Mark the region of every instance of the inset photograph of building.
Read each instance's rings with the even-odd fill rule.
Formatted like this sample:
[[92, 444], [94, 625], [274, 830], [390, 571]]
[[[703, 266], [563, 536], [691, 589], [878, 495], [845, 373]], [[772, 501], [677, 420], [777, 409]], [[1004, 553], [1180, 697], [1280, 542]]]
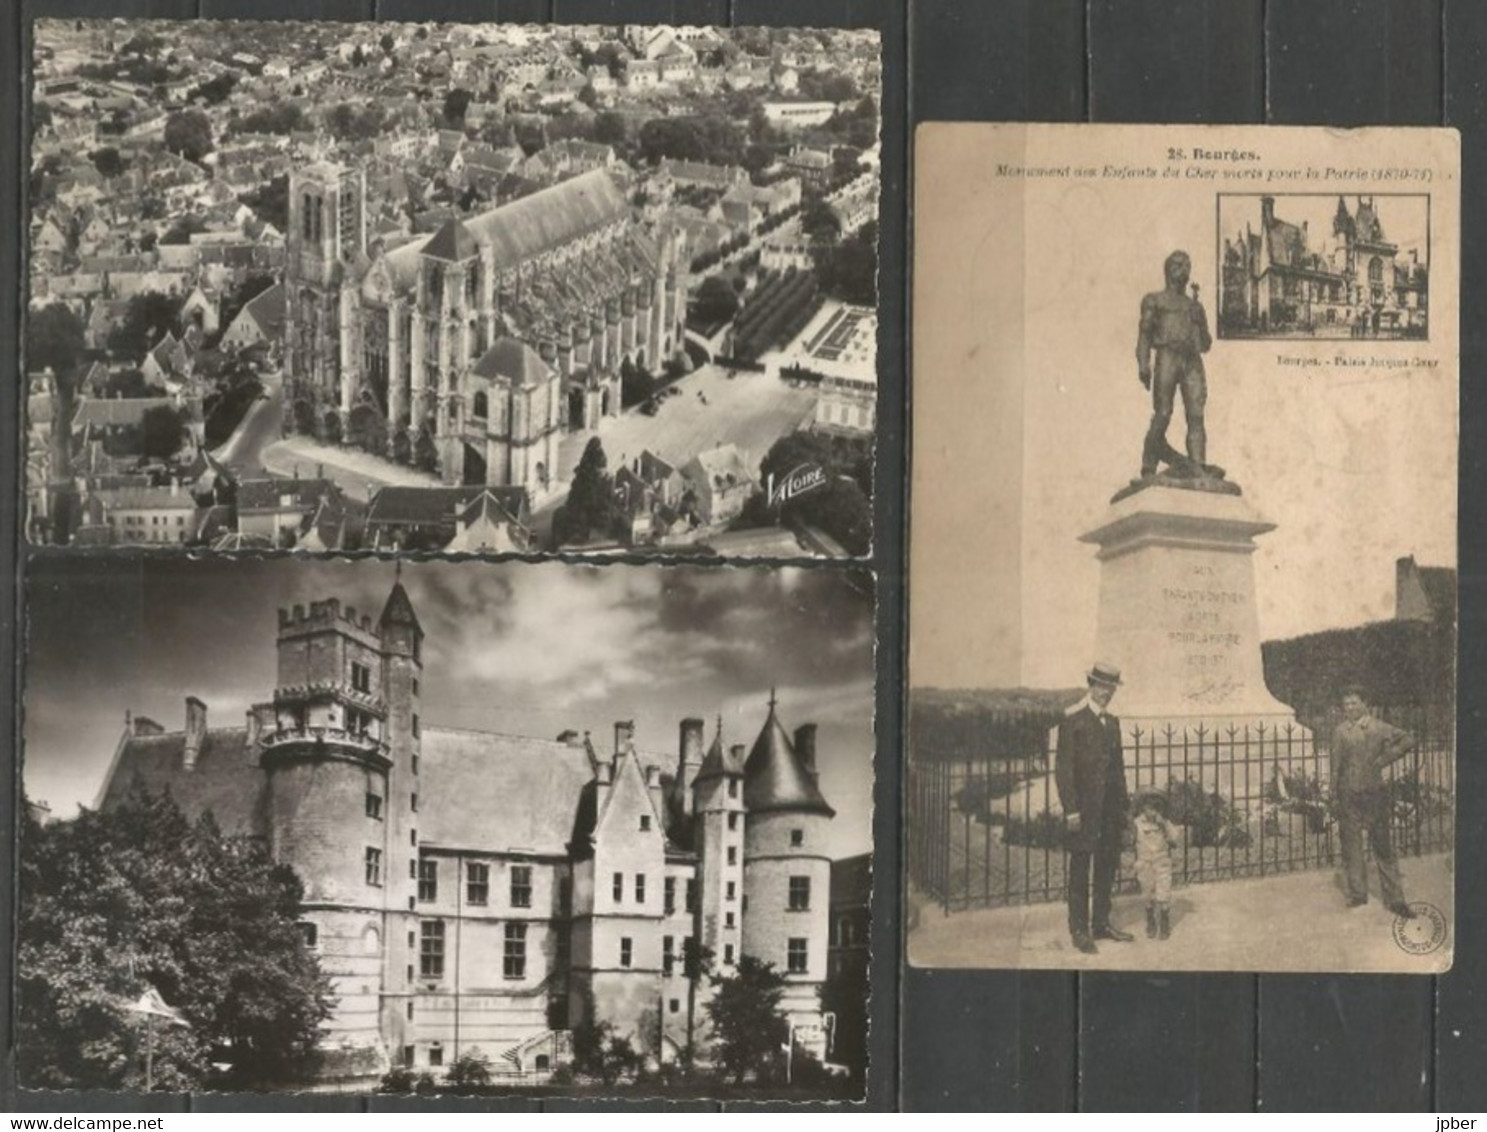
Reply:
[[143, 560], [126, 572], [95, 559], [51, 555], [31, 570], [19, 934], [19, 1075], [25, 1087], [468, 1091], [560, 1086], [681, 1090], [684, 1095], [861, 1096], [865, 1069], [874, 684], [873, 581], [866, 572], [539, 564]]
[[[28, 539], [41, 544], [358, 550], [667, 552], [838, 557], [867, 555], [876, 405], [876, 264], [881, 66], [876, 31], [415, 24], [38, 21], [35, 26], [28, 331]], [[783, 498], [771, 486], [803, 469], [819, 471], [811, 491]], [[238, 498], [273, 499], [272, 521]]]
[[1358, 339], [1424, 339], [1429, 337], [1429, 196], [1425, 194], [1219, 194], [1217, 207], [1220, 248], [1218, 335], [1222, 338], [1271, 337]]

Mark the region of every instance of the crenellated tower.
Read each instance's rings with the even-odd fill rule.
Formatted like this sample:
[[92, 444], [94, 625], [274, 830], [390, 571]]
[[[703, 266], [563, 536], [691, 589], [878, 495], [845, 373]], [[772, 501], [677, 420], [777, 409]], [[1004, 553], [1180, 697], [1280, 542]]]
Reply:
[[257, 737], [266, 779], [270, 848], [275, 861], [291, 866], [303, 881], [306, 930], [341, 1004], [328, 1026], [327, 1046], [357, 1054], [357, 1068], [374, 1068], [382, 1059], [378, 1020], [383, 978], [383, 949], [392, 870], [388, 829], [396, 803], [391, 794], [394, 749], [390, 743], [387, 658], [380, 628], [354, 608], [332, 598], [279, 611], [276, 678], [271, 715]]

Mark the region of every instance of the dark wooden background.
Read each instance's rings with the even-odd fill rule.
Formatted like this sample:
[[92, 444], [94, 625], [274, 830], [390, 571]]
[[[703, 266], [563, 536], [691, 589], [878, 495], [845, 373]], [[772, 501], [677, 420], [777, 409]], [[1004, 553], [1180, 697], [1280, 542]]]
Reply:
[[[1475, 187], [1487, 184], [1487, 9], [1463, 0], [561, 0], [21, 0], [0, 18], [0, 131], [7, 174], [0, 178], [0, 344], [16, 344], [21, 294], [22, 65], [30, 19], [39, 16], [647, 23], [879, 27], [885, 54], [880, 429], [875, 567], [879, 576], [880, 627], [871, 1108], [1023, 1110], [1481, 1110], [1487, 1107], [1487, 948], [1487, 762], [1480, 754], [1483, 523], [1461, 525], [1462, 640], [1458, 876], [1478, 884], [1457, 894], [1456, 970], [1438, 979], [1218, 975], [1128, 976], [900, 971], [899, 863], [906, 423], [908, 140], [912, 123], [934, 119], [1455, 125], [1463, 131], [1462, 499], [1483, 498], [1484, 461], [1471, 438], [1487, 434], [1480, 391], [1485, 331], [1472, 312], [1487, 296], [1487, 249]], [[126, 1096], [18, 1092], [6, 1056], [0, 1106], [12, 1110], [384, 1110], [597, 1109], [589, 1102], [459, 1102], [325, 1096]], [[18, 692], [16, 606], [0, 608], [0, 677]], [[0, 498], [7, 567], [18, 559], [15, 482]], [[0, 380], [0, 421], [18, 421], [16, 349], [3, 351], [11, 380]], [[0, 428], [0, 470], [15, 477], [18, 428]], [[0, 698], [0, 735], [16, 735], [16, 697]], [[17, 782], [0, 793], [0, 826], [12, 831]], [[13, 837], [0, 846], [0, 883], [12, 883]], [[10, 939], [11, 900], [0, 901], [0, 939]], [[0, 1011], [0, 1037], [10, 1041], [9, 1010]], [[14, 742], [0, 756], [15, 771]]]

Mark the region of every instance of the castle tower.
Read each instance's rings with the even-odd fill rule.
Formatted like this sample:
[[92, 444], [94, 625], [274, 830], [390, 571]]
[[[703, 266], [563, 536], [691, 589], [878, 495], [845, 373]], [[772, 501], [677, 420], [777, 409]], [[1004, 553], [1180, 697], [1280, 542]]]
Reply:
[[364, 168], [351, 169], [332, 163], [318, 163], [289, 174], [289, 224], [286, 236], [286, 311], [284, 335], [284, 368], [287, 379], [326, 402], [341, 401], [342, 340], [343, 331], [341, 287], [345, 276], [344, 264], [366, 254], [366, 184]]
[[326, 1048], [349, 1060], [338, 1067], [345, 1072], [374, 1072], [385, 1064], [379, 1022], [387, 909], [394, 872], [390, 834], [394, 753], [388, 742], [388, 683], [382, 634], [369, 617], [332, 599], [280, 610], [277, 643], [278, 670], [270, 725], [259, 737], [262, 765], [266, 773], [271, 853], [276, 861], [293, 867], [305, 884], [304, 911], [308, 933], [340, 1003], [327, 1027]]
[[744, 853], [744, 887], [749, 911], [744, 920], [743, 951], [785, 974], [788, 985], [780, 1006], [795, 1027], [796, 1041], [819, 1057], [824, 1057], [825, 1043], [819, 992], [826, 978], [831, 864], [826, 840], [834, 811], [820, 793], [816, 760], [816, 725], [801, 725], [792, 741], [779, 720], [772, 692], [768, 717], [744, 764], [744, 800], [748, 815]]
[[656, 1050], [659, 1040], [664, 959], [662, 939], [666, 846], [658, 776], [647, 774], [633, 743], [633, 723], [616, 723], [613, 759], [597, 761], [591, 789], [593, 825], [586, 856], [575, 863], [570, 1024], [579, 1024], [592, 1008], [595, 1017], [610, 1022], [620, 1035], [629, 1036], [639, 1049]]
[[711, 952], [714, 971], [731, 974], [743, 949], [745, 826], [743, 746], [735, 746], [725, 754], [721, 739], [721, 721], [716, 736], [693, 781], [693, 806], [696, 816], [694, 846], [698, 854], [697, 873], [698, 896], [696, 937], [701, 947]]
[[419, 839], [417, 799], [420, 793], [420, 711], [423, 631], [399, 577], [389, 595], [378, 622], [384, 657], [382, 692], [386, 704], [385, 733], [391, 764], [387, 771], [385, 899], [387, 909], [383, 951], [381, 1029], [392, 1060], [399, 1060], [400, 1051], [416, 1043], [416, 1021], [409, 1021], [408, 1005], [415, 992], [415, 977], [419, 969], [420, 925], [416, 907]]

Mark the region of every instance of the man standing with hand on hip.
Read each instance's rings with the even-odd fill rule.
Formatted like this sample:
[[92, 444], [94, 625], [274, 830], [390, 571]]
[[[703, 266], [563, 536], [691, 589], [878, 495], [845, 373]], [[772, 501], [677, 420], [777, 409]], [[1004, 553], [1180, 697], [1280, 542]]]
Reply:
[[1389, 911], [1407, 919], [1414, 916], [1405, 899], [1390, 833], [1390, 799], [1383, 782], [1383, 768], [1406, 754], [1415, 746], [1411, 735], [1374, 717], [1360, 691], [1350, 688], [1342, 698], [1343, 722], [1336, 728], [1330, 753], [1331, 795], [1338, 822], [1348, 907], [1358, 907], [1368, 903], [1368, 882], [1364, 838], [1366, 834], [1378, 869], [1382, 899]]
[[1096, 939], [1130, 943], [1134, 936], [1116, 929], [1110, 922], [1113, 887], [1119, 861], [1128, 805], [1119, 719], [1106, 710], [1121, 682], [1119, 669], [1098, 662], [1087, 675], [1088, 697], [1072, 709], [1059, 726], [1054, 779], [1067, 823], [1067, 873], [1069, 930], [1075, 947], [1083, 953], [1097, 953]]

